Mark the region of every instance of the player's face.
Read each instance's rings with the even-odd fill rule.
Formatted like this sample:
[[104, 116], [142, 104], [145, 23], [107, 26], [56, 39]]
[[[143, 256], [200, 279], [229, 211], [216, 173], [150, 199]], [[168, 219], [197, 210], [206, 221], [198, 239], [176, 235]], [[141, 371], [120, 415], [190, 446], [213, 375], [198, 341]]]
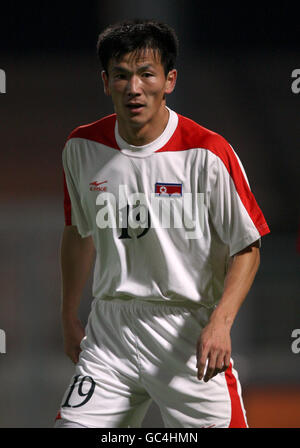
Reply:
[[171, 93], [175, 86], [177, 73], [175, 69], [170, 71], [166, 76], [158, 54], [150, 50], [146, 50], [139, 53], [129, 53], [125, 55], [119, 60], [111, 59], [108, 66], [108, 73], [102, 72], [105, 93], [111, 96], [118, 119], [120, 129], [122, 128], [140, 129], [147, 126], [156, 126], [160, 121], [166, 112], [165, 105], [165, 95]]

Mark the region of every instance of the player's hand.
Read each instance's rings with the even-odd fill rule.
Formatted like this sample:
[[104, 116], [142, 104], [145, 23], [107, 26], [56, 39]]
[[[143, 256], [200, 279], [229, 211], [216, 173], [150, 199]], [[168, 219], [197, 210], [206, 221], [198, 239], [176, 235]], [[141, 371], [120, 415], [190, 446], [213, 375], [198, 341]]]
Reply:
[[79, 355], [81, 351], [80, 344], [82, 340], [85, 335], [84, 329], [79, 319], [77, 318], [71, 318], [63, 317], [62, 321], [63, 325], [64, 348], [65, 354], [71, 359], [73, 363], [77, 363], [79, 359]]
[[[231, 348], [231, 343], [230, 330], [225, 326], [215, 324], [210, 322], [202, 331], [197, 343], [197, 363], [196, 368], [199, 370], [197, 375], [199, 380], [204, 379], [205, 383], [212, 378], [219, 373], [223, 372], [230, 366]], [[207, 364], [207, 368], [205, 373], [206, 362]]]

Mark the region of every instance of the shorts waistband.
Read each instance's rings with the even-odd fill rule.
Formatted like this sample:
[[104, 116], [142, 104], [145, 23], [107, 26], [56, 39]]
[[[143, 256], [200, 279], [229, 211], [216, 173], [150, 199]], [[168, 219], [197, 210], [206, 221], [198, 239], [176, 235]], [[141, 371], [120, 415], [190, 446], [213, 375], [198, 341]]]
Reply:
[[104, 298], [95, 298], [94, 302], [105, 304], [109, 303], [113, 305], [128, 306], [147, 307], [151, 308], [152, 307], [156, 308], [158, 307], [167, 309], [167, 308], [180, 310], [182, 311], [187, 310], [185, 311], [200, 310], [210, 310], [210, 308], [204, 306], [204, 305], [191, 302], [190, 304], [185, 302], [173, 301], [154, 300], [150, 300], [135, 298], [129, 297], [131, 298], [112, 298], [106, 297]]

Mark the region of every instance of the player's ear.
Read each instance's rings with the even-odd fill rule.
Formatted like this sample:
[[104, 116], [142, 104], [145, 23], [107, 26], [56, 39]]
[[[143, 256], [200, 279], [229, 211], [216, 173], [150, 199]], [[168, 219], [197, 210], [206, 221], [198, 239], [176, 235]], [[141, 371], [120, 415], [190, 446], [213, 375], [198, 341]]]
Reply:
[[175, 88], [176, 83], [177, 79], [177, 70], [175, 69], [173, 69], [169, 71], [166, 78], [166, 84], [165, 93], [168, 94], [172, 93]]
[[107, 73], [104, 69], [101, 73], [102, 81], [103, 81], [104, 93], [109, 96], [110, 95], [109, 82]]

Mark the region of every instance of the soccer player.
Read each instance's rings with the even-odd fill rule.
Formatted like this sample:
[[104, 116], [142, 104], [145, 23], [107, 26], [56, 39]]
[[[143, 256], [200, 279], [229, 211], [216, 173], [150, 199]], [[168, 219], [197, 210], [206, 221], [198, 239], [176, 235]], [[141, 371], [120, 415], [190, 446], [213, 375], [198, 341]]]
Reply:
[[[175, 66], [178, 44], [176, 35], [168, 25], [153, 21], [133, 20], [110, 26], [99, 35], [97, 50], [103, 68], [102, 77], [105, 94], [111, 96], [115, 113], [89, 124], [77, 127], [69, 136], [63, 150], [65, 222], [61, 250], [62, 284], [62, 317], [65, 352], [75, 364], [74, 375], [62, 399], [55, 426], [93, 428], [139, 427], [152, 400], [158, 403], [165, 427], [220, 427], [248, 427], [237, 372], [233, 367], [230, 331], [236, 316], [254, 280], [260, 261], [260, 238], [270, 231], [250, 188], [243, 166], [231, 145], [220, 135], [175, 112], [166, 106], [166, 96], [174, 90], [177, 77]], [[93, 300], [86, 328], [79, 321], [78, 310], [84, 286], [94, 265]]]

